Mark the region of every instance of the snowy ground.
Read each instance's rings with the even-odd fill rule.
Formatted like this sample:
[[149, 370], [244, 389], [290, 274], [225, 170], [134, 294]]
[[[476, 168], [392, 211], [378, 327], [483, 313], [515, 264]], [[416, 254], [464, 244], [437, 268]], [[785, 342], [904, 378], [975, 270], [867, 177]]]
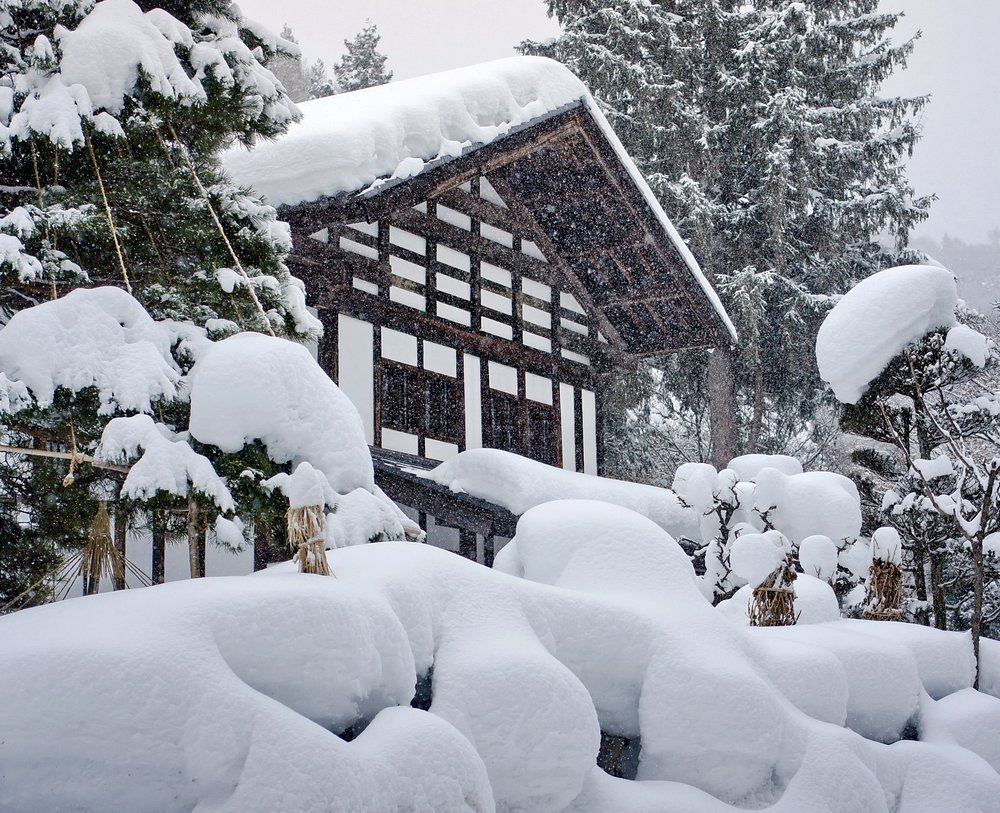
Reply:
[[[1000, 645], [986, 641], [983, 693], [972, 691], [973, 664], [968, 636], [897, 623], [841, 621], [779, 629], [750, 629], [703, 599], [687, 557], [659, 526], [625, 508], [589, 501], [552, 502], [524, 514], [516, 540], [492, 571], [427, 545], [390, 542], [330, 551], [333, 578], [297, 574], [284, 565], [255, 576], [205, 579], [64, 602], [0, 618], [0, 691], [5, 714], [0, 719], [0, 811], [52, 810], [345, 811], [722, 811], [744, 808], [784, 811], [995, 811], [999, 795]], [[636, 781], [612, 777], [596, 766], [601, 731], [642, 743]], [[409, 706], [417, 689], [432, 698], [428, 712]]]

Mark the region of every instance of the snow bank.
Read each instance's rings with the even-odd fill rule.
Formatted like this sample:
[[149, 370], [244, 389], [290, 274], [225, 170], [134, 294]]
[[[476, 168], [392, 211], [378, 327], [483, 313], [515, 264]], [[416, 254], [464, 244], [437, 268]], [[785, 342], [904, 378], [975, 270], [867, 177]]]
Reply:
[[945, 269], [929, 266], [902, 266], [884, 270], [863, 280], [846, 294], [828, 314], [817, 335], [816, 355], [821, 378], [830, 384], [837, 398], [844, 403], [856, 404], [870, 384], [909, 343], [916, 341], [935, 328], [948, 328], [955, 324], [957, 290], [954, 276]]
[[489, 449], [473, 449], [459, 453], [426, 474], [428, 478], [455, 491], [468, 493], [506, 508], [519, 516], [534, 507], [554, 500], [575, 499], [598, 500], [627, 508], [648, 518], [675, 537], [694, 535], [698, 518], [680, 502], [676, 494], [666, 489], [564, 470], [504, 451]]
[[[429, 546], [388, 543], [330, 551], [333, 578], [294, 574], [283, 564], [252, 577], [207, 579], [72, 600], [0, 618], [0, 774], [6, 777], [0, 809], [167, 810], [436, 811], [530, 811], [534, 813], [685, 810], [701, 813], [767, 808], [782, 813], [888, 811], [907, 813], [947, 809], [991, 813], [1000, 794], [1000, 777], [990, 765], [992, 743], [974, 724], [975, 714], [992, 721], [996, 704], [974, 693], [951, 694], [928, 714], [924, 685], [942, 675], [944, 650], [968, 657], [969, 638], [922, 628], [923, 643], [939, 653], [923, 665], [907, 625], [856, 621], [754, 630], [735, 624], [702, 598], [684, 556], [661, 529], [619, 507], [555, 502], [526, 513], [517, 540], [524, 571], [556, 584], [512, 577]], [[601, 731], [641, 740], [638, 782], [614, 779], [595, 768]], [[418, 679], [431, 689], [429, 713], [408, 707]], [[894, 742], [924, 712], [923, 742]], [[607, 552], [622, 549], [621, 565]]]
[[16, 313], [0, 331], [0, 373], [26, 387], [37, 405], [44, 408], [52, 404], [57, 387], [76, 392], [95, 386], [100, 401], [99, 414], [111, 414], [117, 411], [151, 412], [156, 401], [173, 399], [177, 396], [180, 373], [170, 354], [174, 334], [169, 323], [155, 322], [135, 299], [123, 290], [112, 287], [77, 289], [59, 298]]

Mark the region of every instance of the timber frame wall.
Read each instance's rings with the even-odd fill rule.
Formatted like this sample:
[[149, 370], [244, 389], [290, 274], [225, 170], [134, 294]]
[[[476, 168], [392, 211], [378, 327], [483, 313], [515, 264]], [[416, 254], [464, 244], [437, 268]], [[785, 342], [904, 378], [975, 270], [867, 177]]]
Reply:
[[[518, 128], [490, 144], [431, 161], [415, 178], [382, 180], [359, 192], [283, 208], [281, 216], [293, 226], [292, 270], [306, 281], [311, 303], [326, 328], [319, 361], [369, 419], [370, 442], [380, 447], [403, 428], [421, 428], [404, 452], [437, 458], [480, 445], [506, 448], [576, 470], [599, 471], [600, 399], [616, 366], [681, 349], [726, 346], [732, 341], [711, 297], [686, 262], [682, 247], [662, 222], [614, 145], [579, 101]], [[353, 372], [346, 368], [365, 353], [371, 354], [371, 381], [351, 390]], [[455, 412], [455, 420], [442, 419], [440, 412]], [[548, 396], [539, 380], [551, 382]], [[407, 399], [421, 393], [422, 404]]]

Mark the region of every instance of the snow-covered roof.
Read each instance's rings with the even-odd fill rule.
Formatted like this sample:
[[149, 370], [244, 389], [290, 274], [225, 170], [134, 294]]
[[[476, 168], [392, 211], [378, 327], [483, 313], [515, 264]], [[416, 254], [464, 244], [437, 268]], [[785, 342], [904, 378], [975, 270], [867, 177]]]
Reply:
[[277, 141], [259, 144], [251, 150], [236, 147], [224, 155], [224, 166], [237, 182], [251, 186], [274, 206], [288, 206], [365, 191], [370, 193], [392, 181], [410, 179], [442, 163], [492, 143], [515, 131], [541, 121], [566, 107], [582, 107], [598, 127], [626, 173], [734, 341], [738, 334], [712, 287], [584, 84], [562, 64], [542, 57], [513, 57], [302, 103], [303, 118]]

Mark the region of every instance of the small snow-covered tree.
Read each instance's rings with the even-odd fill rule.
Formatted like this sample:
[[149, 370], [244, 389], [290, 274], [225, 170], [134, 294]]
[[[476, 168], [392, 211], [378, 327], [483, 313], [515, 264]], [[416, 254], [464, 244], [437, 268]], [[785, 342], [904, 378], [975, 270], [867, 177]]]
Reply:
[[374, 22], [367, 20], [361, 31], [352, 39], [344, 41], [346, 50], [340, 61], [334, 64], [333, 70], [337, 86], [341, 92], [349, 92], [387, 83], [392, 80], [393, 72], [386, 69], [387, 57], [377, 50], [381, 37]]
[[887, 491], [882, 505], [900, 530], [910, 532], [913, 575], [918, 585], [931, 581], [919, 598], [934, 597], [936, 623], [942, 627], [945, 610], [945, 569], [967, 556], [971, 580], [971, 600], [965, 608], [977, 660], [983, 626], [986, 589], [986, 539], [1000, 530], [1000, 378], [996, 375], [1000, 360], [995, 343], [968, 324], [962, 324], [954, 277], [943, 268], [911, 266], [885, 270], [857, 284], [832, 310], [819, 332], [816, 351], [819, 367], [844, 407], [844, 421], [854, 432], [896, 445], [906, 465], [897, 485]]

